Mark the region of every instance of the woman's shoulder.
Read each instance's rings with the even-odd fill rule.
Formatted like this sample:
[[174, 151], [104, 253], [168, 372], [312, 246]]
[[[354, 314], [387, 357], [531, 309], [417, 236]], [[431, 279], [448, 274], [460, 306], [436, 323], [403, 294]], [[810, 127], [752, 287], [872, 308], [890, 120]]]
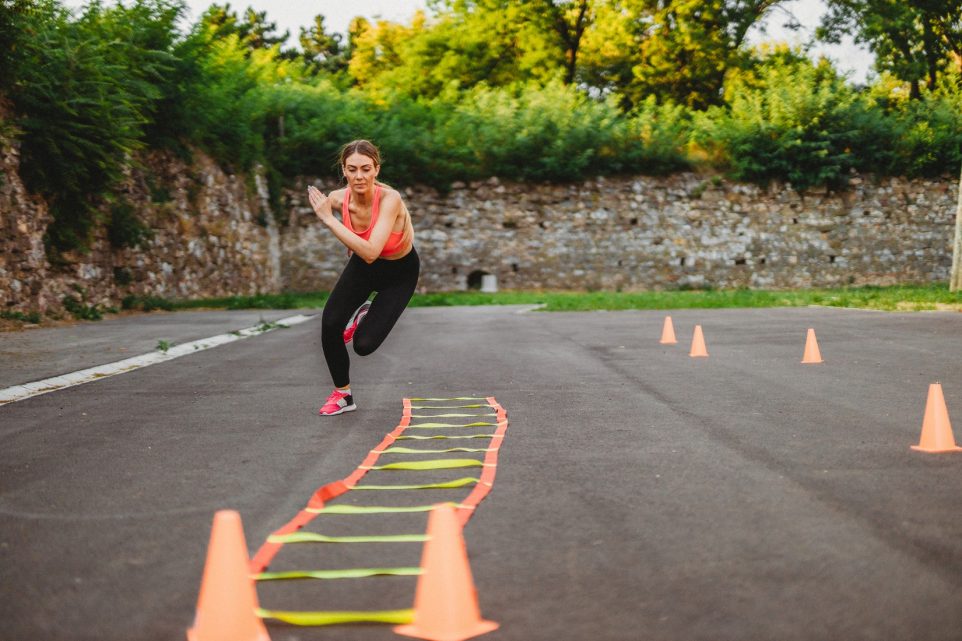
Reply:
[[343, 201], [345, 193], [348, 191], [346, 187], [331, 191], [329, 194], [329, 198], [331, 198], [332, 202], [336, 207], [340, 207]]
[[381, 198], [382, 202], [387, 202], [395, 200], [398, 201], [403, 201], [402, 197], [399, 191], [389, 186], [382, 183], [377, 183], [381, 189]]

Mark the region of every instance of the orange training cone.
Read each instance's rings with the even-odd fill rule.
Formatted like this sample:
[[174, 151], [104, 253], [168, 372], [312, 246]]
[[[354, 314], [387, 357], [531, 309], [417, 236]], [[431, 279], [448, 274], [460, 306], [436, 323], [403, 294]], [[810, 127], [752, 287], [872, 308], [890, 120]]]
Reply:
[[939, 382], [930, 384], [919, 445], [912, 445], [912, 449], [930, 453], [943, 452], [962, 451], [962, 447], [956, 446], [941, 385]]
[[439, 504], [430, 512], [427, 530], [428, 539], [424, 546], [421, 563], [422, 573], [417, 583], [414, 607], [414, 619], [412, 624], [395, 627], [394, 631], [399, 634], [432, 641], [460, 641], [492, 631], [498, 627], [498, 623], [481, 619], [477, 598], [461, 529], [454, 507], [448, 504]]
[[823, 363], [814, 330], [812, 327], [807, 330], [807, 336], [803, 356], [801, 363], [806, 364], [814, 364]]
[[666, 316], [664, 322], [662, 335], [659, 342], [662, 344], [676, 344], [677, 342], [673, 327], [671, 316]]
[[708, 353], [706, 348], [701, 325], [696, 325], [691, 346], [690, 355], [692, 357], [708, 357]]
[[187, 630], [188, 641], [271, 641], [261, 619], [254, 613], [258, 605], [255, 587], [250, 574], [249, 559], [240, 516], [236, 511], [222, 510], [215, 513], [193, 628]]

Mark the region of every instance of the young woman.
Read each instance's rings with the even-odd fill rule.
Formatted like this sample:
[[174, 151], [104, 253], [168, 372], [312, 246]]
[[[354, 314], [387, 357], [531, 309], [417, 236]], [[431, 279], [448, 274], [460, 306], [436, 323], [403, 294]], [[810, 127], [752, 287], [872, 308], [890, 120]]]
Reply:
[[[368, 355], [380, 346], [406, 307], [415, 290], [421, 264], [413, 245], [413, 228], [410, 215], [398, 192], [376, 181], [380, 168], [380, 153], [373, 144], [365, 140], [356, 140], [342, 147], [339, 160], [348, 187], [331, 192], [328, 197], [312, 185], [308, 190], [309, 200], [317, 216], [348, 249], [350, 257], [325, 306], [322, 317], [322, 346], [335, 388], [319, 412], [326, 417], [357, 409], [350, 387], [349, 369], [350, 361], [346, 345], [353, 340], [354, 351], [359, 355]], [[341, 210], [341, 220], [336, 219], [333, 211]], [[377, 292], [373, 302], [366, 302], [373, 292]]]

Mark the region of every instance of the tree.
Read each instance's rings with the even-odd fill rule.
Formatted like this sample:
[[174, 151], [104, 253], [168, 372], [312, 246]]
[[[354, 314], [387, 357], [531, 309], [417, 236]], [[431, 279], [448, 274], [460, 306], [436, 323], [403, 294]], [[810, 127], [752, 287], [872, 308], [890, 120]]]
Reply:
[[562, 48], [565, 62], [564, 83], [569, 84], [575, 81], [580, 47], [586, 31], [592, 24], [594, 17], [593, 2], [586, 0], [526, 0], [529, 10], [546, 21], [547, 27], [557, 35]]
[[350, 53], [349, 47], [342, 46], [342, 35], [337, 33], [329, 34], [325, 28], [323, 15], [316, 15], [312, 26], [308, 28], [301, 27], [299, 37], [304, 59], [317, 70], [325, 70], [331, 73], [346, 71]]
[[253, 8], [248, 7], [242, 20], [231, 8], [230, 2], [223, 5], [212, 4], [201, 17], [200, 23], [207, 31], [211, 39], [223, 39], [231, 35], [236, 35], [250, 50], [263, 49], [268, 49], [276, 45], [282, 45], [288, 38], [290, 34], [286, 31], [280, 35], [276, 34], [277, 29], [276, 22], [267, 21], [266, 11], [256, 12]]
[[761, 20], [769, 10], [784, 0], [640, 0], [635, 7], [637, 27], [645, 33], [639, 54], [639, 61], [633, 68], [633, 81], [629, 91], [634, 102], [648, 93], [699, 109], [722, 102], [721, 92], [728, 69], [746, 65], [747, 53], [743, 45], [750, 28]]
[[949, 63], [950, 54], [958, 60], [962, 55], [962, 0], [828, 0], [828, 12], [824, 17], [816, 35], [827, 42], [839, 42], [843, 35], [852, 35], [857, 43], [867, 44], [876, 56], [876, 65], [880, 70], [889, 71], [902, 80], [910, 84], [912, 98], [920, 98], [923, 82], [929, 90], [935, 89], [939, 77]]
[[451, 88], [464, 90], [483, 83], [489, 86], [501, 86], [532, 81], [543, 84], [563, 75], [563, 56], [544, 31], [540, 22], [529, 20], [526, 6], [516, 1], [502, 0], [450, 0], [444, 4], [434, 4], [436, 15], [431, 19], [423, 12], [417, 12], [408, 26], [379, 20], [374, 26], [369, 24], [357, 35], [349, 66], [349, 73], [359, 85], [375, 93], [398, 92], [412, 96], [434, 97]]

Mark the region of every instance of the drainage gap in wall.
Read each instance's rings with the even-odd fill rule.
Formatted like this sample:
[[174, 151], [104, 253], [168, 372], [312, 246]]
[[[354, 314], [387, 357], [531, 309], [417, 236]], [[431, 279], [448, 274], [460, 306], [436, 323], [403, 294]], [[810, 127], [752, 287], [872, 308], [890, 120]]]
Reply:
[[481, 270], [474, 270], [468, 275], [467, 284], [468, 289], [475, 290], [480, 290], [482, 285], [483, 277], [490, 274], [488, 272]]
[[679, 264], [681, 266], [685, 266], [686, 262], [686, 258], [681, 256]]
[[739, 258], [734, 260], [735, 265], [746, 265], [747, 261], [745, 258]]

